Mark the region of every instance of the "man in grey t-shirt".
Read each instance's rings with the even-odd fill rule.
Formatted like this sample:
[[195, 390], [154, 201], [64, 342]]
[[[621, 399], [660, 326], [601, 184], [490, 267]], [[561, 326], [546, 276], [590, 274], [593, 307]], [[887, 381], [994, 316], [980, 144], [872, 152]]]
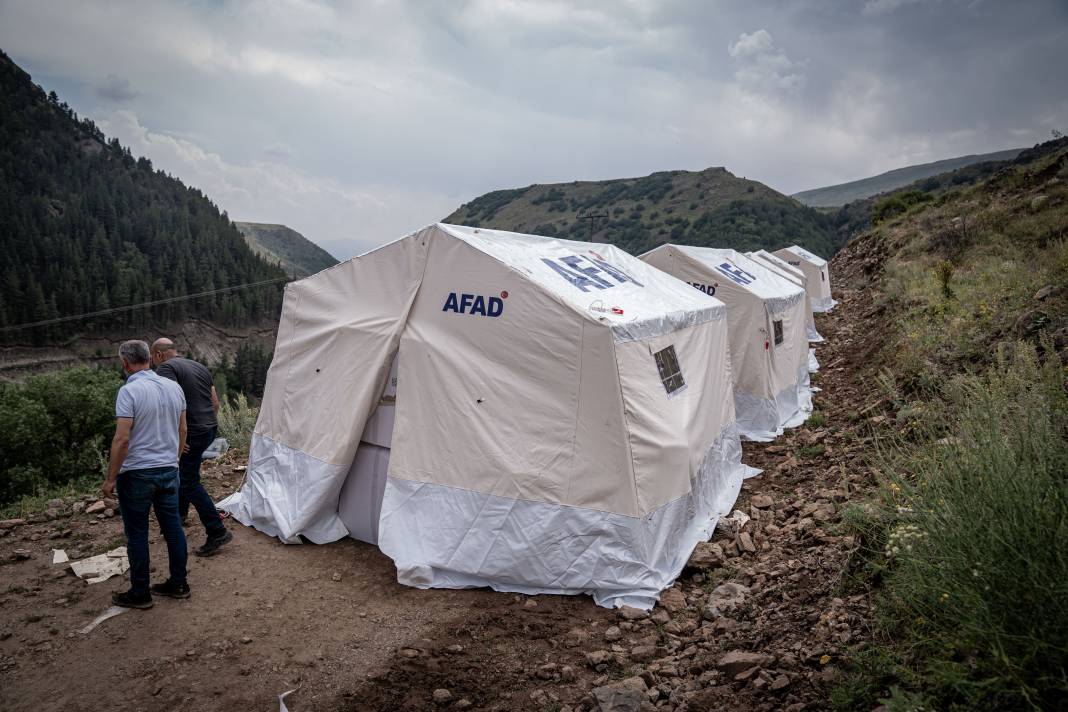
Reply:
[[[148, 345], [143, 341], [130, 340], [120, 345], [119, 354], [128, 381], [119, 390], [116, 403], [116, 431], [112, 442], [107, 476], [101, 488], [105, 496], [110, 497], [117, 492], [127, 543], [131, 586], [128, 591], [113, 594], [112, 599], [116, 605], [137, 608], [152, 608], [152, 594], [181, 598], [188, 598], [186, 539], [178, 516], [179, 452], [185, 448], [186, 430], [186, 401], [181, 388], [174, 382], [160, 377], [150, 370]], [[154, 509], [161, 531], [167, 543], [170, 575], [166, 582], [150, 586], [150, 564], [148, 538], [150, 509]]]

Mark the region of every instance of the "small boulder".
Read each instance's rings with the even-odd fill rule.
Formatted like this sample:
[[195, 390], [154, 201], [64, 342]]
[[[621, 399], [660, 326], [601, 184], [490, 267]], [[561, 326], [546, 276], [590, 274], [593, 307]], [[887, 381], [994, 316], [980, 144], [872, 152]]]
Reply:
[[96, 514], [103, 513], [107, 508], [105, 503], [103, 500], [99, 500], [86, 507], [85, 512], [87, 514]]
[[432, 696], [434, 703], [440, 705], [445, 705], [452, 701], [452, 694], [448, 689], [442, 688], [438, 688], [433, 691]]
[[701, 569], [713, 568], [721, 565], [725, 559], [723, 550], [720, 544], [708, 542], [700, 542], [696, 546], [688, 562], [688, 566]]
[[610, 684], [594, 688], [591, 693], [597, 705], [598, 712], [640, 712], [643, 703], [648, 699], [646, 694], [647, 684], [643, 678], [636, 676]]
[[1038, 290], [1033, 297], [1035, 301], [1043, 301], [1057, 294], [1058, 292], [1057, 288], [1051, 284], [1047, 284]]
[[657, 654], [657, 650], [656, 646], [650, 645], [641, 645], [633, 648], [630, 652], [630, 657], [632, 661], [640, 663], [648, 662], [654, 659]]
[[705, 608], [704, 614], [707, 620], [713, 620], [722, 617], [734, 617], [741, 611], [750, 592], [749, 588], [739, 583], [733, 582], [726, 582], [713, 589]]
[[673, 613], [677, 612], [686, 608], [686, 600], [682, 591], [676, 587], [672, 587], [662, 592], [659, 601], [660, 606], [668, 612]]
[[735, 650], [724, 654], [716, 661], [716, 667], [732, 678], [753, 668], [761, 668], [774, 662], [774, 657], [767, 654]]
[[751, 505], [759, 509], [770, 509], [773, 505], [773, 500], [771, 496], [764, 494], [753, 495], [750, 501]]
[[625, 620], [632, 621], [650, 617], [648, 611], [624, 605], [619, 610], [619, 616]]
[[604, 637], [606, 641], [613, 642], [622, 638], [622, 630], [617, 626], [612, 625], [604, 631]]

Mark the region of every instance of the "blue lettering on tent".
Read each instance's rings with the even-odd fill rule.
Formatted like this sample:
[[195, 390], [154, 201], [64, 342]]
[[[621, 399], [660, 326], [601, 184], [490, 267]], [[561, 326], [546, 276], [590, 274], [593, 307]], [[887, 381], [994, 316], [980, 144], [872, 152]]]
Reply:
[[542, 258], [542, 261], [549, 267], [571, 284], [583, 292], [587, 292], [590, 288], [603, 289], [606, 288], [599, 285], [591, 280], [586, 276], [580, 273], [575, 272], [560, 264], [555, 260], [547, 258]]
[[756, 276], [732, 264], [725, 262], [715, 268], [723, 274], [736, 283], [745, 286], [757, 280]]
[[451, 292], [447, 297], [442, 311], [490, 317], [499, 317], [503, 313], [504, 303], [502, 297], [488, 297], [463, 293], [458, 296], [456, 292]]
[[587, 258], [617, 280], [621, 284], [628, 281], [640, 287], [645, 286], [619, 268], [597, 257]]
[[557, 259], [541, 258], [545, 264], [571, 284], [583, 292], [593, 289], [603, 290], [615, 286], [602, 275], [608, 275], [614, 279], [620, 284], [630, 282], [640, 287], [645, 286], [619, 268], [601, 259], [576, 255], [568, 255]]

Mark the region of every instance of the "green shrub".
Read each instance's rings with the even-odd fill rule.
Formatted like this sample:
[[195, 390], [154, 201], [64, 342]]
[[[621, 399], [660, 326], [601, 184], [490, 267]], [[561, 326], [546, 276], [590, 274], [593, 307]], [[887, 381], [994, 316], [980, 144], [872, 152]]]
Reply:
[[245, 450], [249, 449], [252, 434], [258, 414], [258, 408], [251, 406], [243, 393], [238, 393], [236, 397], [223, 403], [218, 414], [219, 430], [219, 435], [228, 441], [230, 447]]
[[932, 709], [1052, 709], [1068, 692], [1068, 449], [1068, 405], [1062, 368], [1055, 358], [1041, 366], [1033, 344], [1017, 344], [1010, 354], [1003, 348], [987, 374], [959, 377], [944, 390], [944, 408], [928, 412], [925, 445], [917, 446], [914, 438], [896, 440], [882, 466], [885, 485], [884, 524], [880, 533], [868, 533], [869, 551], [875, 543], [882, 546], [884, 592], [878, 612], [890, 647], [897, 652], [902, 665], [893, 672], [907, 690], [921, 693]]
[[106, 454], [114, 428], [114, 406], [116, 394], [122, 382], [115, 372], [84, 367], [28, 378], [24, 383], [0, 385], [0, 505], [55, 489], [77, 480], [102, 478], [101, 462], [106, 462]]

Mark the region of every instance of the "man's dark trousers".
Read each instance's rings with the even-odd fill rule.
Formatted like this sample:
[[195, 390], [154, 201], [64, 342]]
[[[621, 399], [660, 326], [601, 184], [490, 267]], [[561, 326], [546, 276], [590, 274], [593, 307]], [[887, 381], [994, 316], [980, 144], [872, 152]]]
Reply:
[[195, 508], [209, 538], [219, 536], [225, 533], [225, 527], [212, 499], [201, 483], [201, 466], [203, 453], [216, 438], [217, 428], [213, 427], [206, 432], [188, 435], [187, 440], [188, 452], [183, 453], [179, 460], [179, 469], [181, 482], [178, 507], [181, 520], [186, 518], [190, 504]]
[[170, 577], [170, 581], [175, 584], [185, 584], [187, 576], [187, 543], [178, 515], [179, 472], [175, 467], [159, 467], [124, 471], [118, 475], [116, 491], [127, 540], [127, 553], [130, 566], [131, 594], [136, 597], [150, 594], [149, 523], [149, 511], [154, 509], [161, 531], [167, 543]]

